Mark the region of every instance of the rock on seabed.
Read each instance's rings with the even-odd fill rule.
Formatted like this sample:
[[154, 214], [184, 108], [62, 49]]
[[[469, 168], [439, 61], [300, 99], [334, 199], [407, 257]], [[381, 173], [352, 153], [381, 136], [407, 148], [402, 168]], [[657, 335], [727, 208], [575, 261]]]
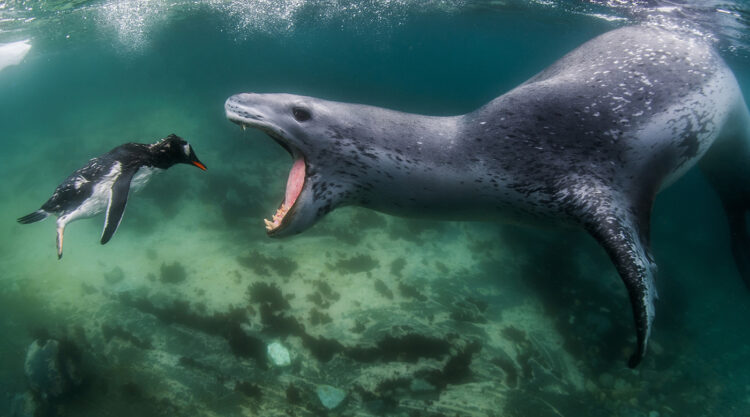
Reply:
[[316, 390], [317, 395], [324, 407], [328, 409], [334, 409], [339, 406], [346, 396], [346, 392], [340, 389], [327, 385], [319, 385]]

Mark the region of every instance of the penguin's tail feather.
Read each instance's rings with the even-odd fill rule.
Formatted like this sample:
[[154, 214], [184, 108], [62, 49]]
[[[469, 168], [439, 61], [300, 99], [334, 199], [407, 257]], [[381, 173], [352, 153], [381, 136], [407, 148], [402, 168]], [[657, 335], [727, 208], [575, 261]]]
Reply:
[[37, 222], [46, 219], [49, 215], [49, 213], [42, 209], [40, 209], [27, 215], [19, 218], [18, 217], [17, 221], [22, 224], [27, 224]]

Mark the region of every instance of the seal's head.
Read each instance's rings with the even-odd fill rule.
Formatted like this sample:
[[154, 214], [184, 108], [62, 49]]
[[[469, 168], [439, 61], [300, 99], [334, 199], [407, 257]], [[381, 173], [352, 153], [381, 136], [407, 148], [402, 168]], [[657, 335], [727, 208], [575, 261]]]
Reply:
[[[335, 208], [351, 201], [354, 189], [353, 182], [355, 177], [346, 173], [352, 171], [350, 156], [343, 155], [346, 146], [339, 136], [342, 126], [341, 109], [336, 107], [344, 104], [307, 97], [285, 94], [262, 94], [244, 93], [232, 96], [225, 102], [225, 110], [228, 119], [244, 128], [249, 127], [262, 130], [288, 151], [294, 160], [287, 182], [285, 197], [271, 220], [266, 220], [267, 234], [276, 238], [300, 233], [313, 225], [316, 221]], [[357, 105], [347, 105], [356, 110]]]

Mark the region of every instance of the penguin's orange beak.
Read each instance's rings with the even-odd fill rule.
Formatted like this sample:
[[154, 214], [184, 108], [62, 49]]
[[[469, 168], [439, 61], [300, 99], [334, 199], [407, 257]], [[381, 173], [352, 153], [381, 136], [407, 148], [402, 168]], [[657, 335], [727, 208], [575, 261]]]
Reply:
[[202, 170], [206, 171], [207, 169], [205, 166], [205, 165], [198, 161], [191, 161], [191, 163]]

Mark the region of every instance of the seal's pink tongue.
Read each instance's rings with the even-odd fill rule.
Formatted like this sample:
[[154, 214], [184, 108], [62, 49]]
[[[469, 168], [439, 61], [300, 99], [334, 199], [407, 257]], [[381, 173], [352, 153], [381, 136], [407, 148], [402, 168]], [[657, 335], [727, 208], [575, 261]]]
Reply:
[[305, 174], [305, 163], [303, 158], [297, 158], [295, 161], [289, 175], [286, 187], [286, 191], [284, 204], [287, 208], [291, 208], [301, 192], [304, 184]]

